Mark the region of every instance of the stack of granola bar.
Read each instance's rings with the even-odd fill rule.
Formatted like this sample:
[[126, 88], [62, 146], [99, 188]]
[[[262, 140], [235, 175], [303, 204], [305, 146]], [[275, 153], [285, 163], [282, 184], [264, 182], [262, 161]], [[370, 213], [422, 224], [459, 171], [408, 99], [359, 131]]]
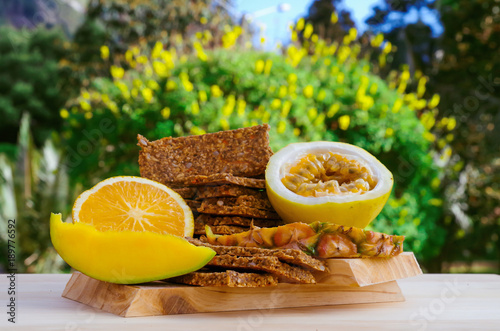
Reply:
[[139, 159], [141, 176], [160, 182], [172, 188], [184, 198], [193, 211], [195, 218], [195, 236], [205, 235], [205, 225], [209, 225], [215, 234], [231, 234], [247, 231], [252, 223], [257, 226], [268, 227], [280, 225], [282, 222], [270, 203], [265, 192], [265, 184], [264, 175], [266, 166], [272, 153], [269, 143], [269, 126], [265, 124], [253, 127], [194, 136], [173, 138], [169, 137], [150, 142], [144, 137], [138, 134], [138, 144], [141, 148]]

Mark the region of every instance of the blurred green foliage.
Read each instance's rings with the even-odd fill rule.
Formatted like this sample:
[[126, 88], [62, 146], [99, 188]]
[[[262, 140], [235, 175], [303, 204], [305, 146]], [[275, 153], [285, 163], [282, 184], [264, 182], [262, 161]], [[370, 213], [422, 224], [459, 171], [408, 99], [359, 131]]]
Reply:
[[22, 112], [30, 113], [36, 144], [41, 145], [49, 137], [52, 131], [60, 128], [62, 121], [55, 110], [60, 109], [70, 97], [67, 87], [64, 83], [64, 79], [67, 75], [69, 69], [59, 65], [59, 61], [65, 58], [68, 54], [67, 44], [64, 36], [59, 30], [52, 30], [38, 29], [33, 31], [23, 30], [17, 30], [7, 27], [0, 27], [0, 117], [3, 119], [0, 124], [0, 129], [2, 133], [2, 142], [16, 143]]

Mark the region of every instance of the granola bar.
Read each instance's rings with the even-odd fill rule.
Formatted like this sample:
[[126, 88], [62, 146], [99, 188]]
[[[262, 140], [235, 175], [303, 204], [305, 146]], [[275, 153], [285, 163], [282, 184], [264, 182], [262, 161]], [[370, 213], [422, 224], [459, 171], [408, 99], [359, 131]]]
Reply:
[[230, 207], [242, 206], [254, 208], [264, 210], [275, 211], [268, 199], [264, 199], [258, 198], [254, 196], [250, 196], [242, 195], [244, 196], [234, 197], [208, 198], [203, 201], [208, 204], [221, 206], [232, 206]]
[[216, 186], [205, 186], [199, 187], [196, 199], [214, 198], [223, 197], [227, 197], [250, 196], [255, 196], [262, 199], [268, 199], [265, 191], [258, 190], [250, 188], [237, 185], [229, 184], [224, 185]]
[[270, 219], [280, 219], [279, 215], [275, 211], [263, 210], [255, 208], [243, 206], [228, 206], [216, 204], [212, 204], [206, 200], [204, 200], [201, 205], [201, 207], [197, 209], [198, 213], [217, 215], [223, 215], [227, 216], [232, 215], [236, 216], [249, 217], [261, 218]]
[[273, 256], [263, 256], [241, 257], [230, 255], [216, 255], [207, 265], [227, 268], [232, 269], [237, 268], [235, 269], [257, 270], [267, 272], [278, 276], [281, 281], [286, 282], [311, 284], [316, 282], [314, 277], [311, 272], [302, 268], [289, 265], [286, 263], [280, 262], [278, 258]]
[[184, 199], [193, 199], [196, 197], [197, 193], [197, 188], [195, 187], [180, 187], [178, 188], [172, 188], [172, 190], [173, 190], [177, 193]]
[[202, 186], [209, 185], [216, 186], [214, 185], [233, 184], [253, 188], [261, 189], [265, 189], [265, 179], [248, 178], [244, 177], [238, 177], [231, 174], [225, 173], [217, 173], [209, 175], [197, 175], [186, 177], [183, 181], [179, 183], [179, 186]]
[[278, 277], [274, 275], [265, 273], [264, 274], [248, 273], [242, 273], [231, 270], [227, 270], [222, 272], [198, 271], [184, 275], [168, 279], [166, 280], [170, 282], [202, 286], [217, 286], [240, 287], [257, 287], [276, 286], [278, 283]]
[[209, 175], [217, 173], [227, 173], [235, 176], [248, 177], [260, 175], [265, 172], [266, 166], [272, 153], [269, 143], [269, 125], [265, 124], [257, 126], [195, 136], [179, 137], [175, 138], [169, 137], [150, 142], [144, 137], [138, 134], [138, 144], [141, 148], [139, 159], [140, 170], [141, 176], [163, 183], [173, 183], [180, 182], [193, 175]]
[[254, 226], [263, 227], [274, 227], [282, 224], [281, 220], [266, 219], [252, 218], [248, 218], [237, 216], [214, 216], [206, 214], [200, 214], [195, 221], [212, 226], [227, 225], [234, 225], [244, 227], [250, 227], [253, 221]]
[[[236, 226], [228, 225], [221, 225], [219, 226], [211, 226], [211, 229], [214, 234], [224, 235], [244, 232], [249, 230], [249, 228], [245, 227]], [[200, 224], [197, 222], [195, 222], [194, 235], [206, 235], [205, 225], [204, 224]]]

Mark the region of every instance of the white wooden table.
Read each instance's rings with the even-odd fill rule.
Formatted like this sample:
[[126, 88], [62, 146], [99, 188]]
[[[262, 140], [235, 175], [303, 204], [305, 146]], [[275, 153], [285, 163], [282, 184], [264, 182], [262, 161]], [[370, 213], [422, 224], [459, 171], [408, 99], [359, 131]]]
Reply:
[[396, 303], [340, 305], [336, 306], [284, 309], [241, 311], [233, 312], [126, 318], [107, 313], [61, 297], [62, 292], [71, 275], [64, 274], [17, 274], [17, 298], [16, 324], [9, 324], [6, 305], [8, 282], [6, 275], [1, 275], [0, 282], [1, 303], [0, 330], [135, 330], [143, 331], [152, 330], [181, 330], [185, 331], [230, 330], [360, 330], [500, 330], [500, 275], [428, 274], [397, 281], [407, 301]]

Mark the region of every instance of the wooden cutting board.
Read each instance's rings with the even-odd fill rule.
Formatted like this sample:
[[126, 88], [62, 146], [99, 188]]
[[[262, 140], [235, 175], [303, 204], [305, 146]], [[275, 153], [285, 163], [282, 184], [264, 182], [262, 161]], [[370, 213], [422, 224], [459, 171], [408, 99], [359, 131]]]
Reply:
[[395, 280], [418, 275], [422, 273], [413, 253], [404, 253], [394, 258], [352, 259], [331, 259], [327, 261], [330, 272], [314, 274], [319, 284], [282, 284], [272, 287], [255, 288], [201, 287], [173, 284], [161, 281], [135, 285], [120, 285], [97, 280], [75, 271], [61, 296], [124, 317], [163, 315], [260, 309], [267, 309], [348, 304], [404, 301], [404, 297]]

